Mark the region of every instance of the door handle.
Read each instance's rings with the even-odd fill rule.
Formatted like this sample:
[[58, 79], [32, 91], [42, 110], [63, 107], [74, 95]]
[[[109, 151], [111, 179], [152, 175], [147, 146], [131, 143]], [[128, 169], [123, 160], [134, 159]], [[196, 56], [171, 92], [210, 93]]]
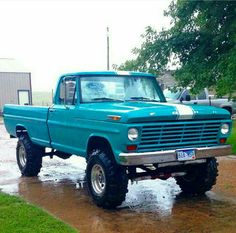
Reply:
[[199, 104], [196, 102], [194, 102], [194, 104]]
[[49, 111], [51, 112], [55, 112], [57, 110], [53, 108], [50, 108]]

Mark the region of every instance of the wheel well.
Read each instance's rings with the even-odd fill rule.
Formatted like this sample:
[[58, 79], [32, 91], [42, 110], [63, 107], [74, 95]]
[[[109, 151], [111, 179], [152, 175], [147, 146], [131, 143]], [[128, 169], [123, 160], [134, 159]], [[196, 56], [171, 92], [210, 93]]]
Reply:
[[113, 152], [110, 144], [108, 140], [102, 137], [96, 136], [92, 136], [89, 140], [88, 144], [87, 145], [87, 159], [88, 159], [91, 152], [95, 149], [99, 148], [105, 150], [106, 152], [110, 152], [107, 154], [112, 157], [110, 158], [114, 158]]
[[226, 107], [221, 107], [224, 109], [228, 111], [229, 111], [229, 112], [232, 116], [232, 108], [229, 106], [224, 106]]
[[26, 128], [22, 126], [17, 126], [16, 129], [16, 133], [17, 137], [19, 137], [24, 134], [28, 134]]

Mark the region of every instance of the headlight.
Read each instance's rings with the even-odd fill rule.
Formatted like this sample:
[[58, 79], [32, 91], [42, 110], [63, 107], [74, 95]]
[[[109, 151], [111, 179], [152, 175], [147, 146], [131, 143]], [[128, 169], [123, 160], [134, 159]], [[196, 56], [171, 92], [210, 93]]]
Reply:
[[128, 136], [129, 140], [134, 141], [138, 138], [138, 130], [135, 128], [130, 128], [128, 131]]
[[226, 134], [229, 133], [229, 128], [230, 130], [229, 124], [224, 123], [224, 124], [221, 125], [221, 132], [222, 134]]

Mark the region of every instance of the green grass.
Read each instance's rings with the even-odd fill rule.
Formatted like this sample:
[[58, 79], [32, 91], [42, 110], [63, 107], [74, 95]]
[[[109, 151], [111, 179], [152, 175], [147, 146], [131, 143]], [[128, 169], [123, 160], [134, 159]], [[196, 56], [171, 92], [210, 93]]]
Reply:
[[73, 233], [78, 232], [68, 225], [50, 215], [41, 209], [33, 205], [27, 203], [18, 197], [12, 196], [6, 194], [0, 193], [0, 232], [7, 233], [50, 233], [54, 232], [61, 233]]
[[233, 130], [232, 128], [231, 136], [228, 138], [227, 143], [231, 144], [233, 148], [233, 153], [236, 154], [236, 120], [234, 120], [233, 123]]

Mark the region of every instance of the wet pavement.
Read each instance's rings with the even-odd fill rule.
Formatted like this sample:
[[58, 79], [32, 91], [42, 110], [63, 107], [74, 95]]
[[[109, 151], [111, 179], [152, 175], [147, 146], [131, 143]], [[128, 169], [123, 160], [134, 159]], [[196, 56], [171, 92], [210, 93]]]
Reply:
[[26, 200], [39, 206], [66, 222], [79, 229], [81, 233], [111, 233], [116, 232], [129, 233], [157, 232], [162, 233], [219, 232], [227, 232], [232, 233], [236, 232], [236, 159], [233, 157], [219, 160], [220, 167], [220, 174], [217, 185], [203, 197], [198, 197], [186, 198], [181, 195], [181, 191], [175, 180], [171, 178], [166, 181], [156, 180], [152, 180], [142, 181], [137, 184], [129, 185], [129, 191], [125, 202], [116, 210], [105, 210], [97, 207], [92, 202], [88, 196], [84, 180], [86, 163], [84, 159], [74, 156], [67, 160], [56, 158], [52, 159], [44, 158], [43, 163], [43, 167], [39, 176], [35, 178], [30, 178], [22, 177], [16, 164], [15, 153], [16, 139], [10, 139], [4, 128], [0, 123], [0, 190], [7, 193], [21, 196]]

